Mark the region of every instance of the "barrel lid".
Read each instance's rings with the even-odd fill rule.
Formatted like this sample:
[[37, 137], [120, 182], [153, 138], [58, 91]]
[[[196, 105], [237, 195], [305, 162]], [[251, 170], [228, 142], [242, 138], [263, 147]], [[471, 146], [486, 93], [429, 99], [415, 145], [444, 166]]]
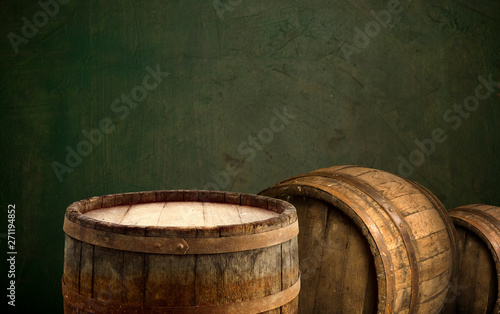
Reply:
[[[71, 237], [97, 245], [134, 251], [190, 254], [237, 251], [262, 247], [283, 242], [296, 236], [298, 232], [297, 214], [293, 205], [281, 200], [256, 195], [214, 191], [172, 190], [174, 191], [157, 191], [117, 194], [93, 197], [73, 203], [67, 208], [64, 230]], [[231, 238], [235, 239], [221, 241], [217, 240], [210, 246], [204, 247], [205, 242], [194, 240], [198, 238]], [[138, 243], [142, 243], [150, 248], [141, 248]], [[173, 238], [172, 242], [164, 238]], [[247, 244], [250, 240], [254, 244]], [[129, 244], [132, 239], [135, 243]]]

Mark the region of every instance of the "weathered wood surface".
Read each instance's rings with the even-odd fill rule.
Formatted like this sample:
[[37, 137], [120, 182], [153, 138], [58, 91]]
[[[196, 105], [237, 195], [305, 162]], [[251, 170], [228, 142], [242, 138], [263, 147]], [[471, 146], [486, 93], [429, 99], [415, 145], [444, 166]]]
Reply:
[[[299, 274], [297, 237], [275, 245], [258, 249], [215, 254], [153, 254], [125, 251], [88, 244], [66, 235], [64, 274], [64, 285], [74, 293], [65, 293], [65, 313], [85, 313], [85, 311], [101, 313], [126, 313], [134, 309], [147, 313], [253, 313], [255, 308], [264, 309], [263, 313], [297, 313], [298, 295], [284, 295], [298, 287]], [[113, 233], [147, 237], [194, 238], [204, 239], [262, 233], [290, 226], [298, 221], [294, 208], [285, 202], [259, 196], [243, 195], [233, 193], [185, 191], [158, 191], [153, 200], [150, 194], [123, 194], [94, 198], [76, 203], [69, 207], [66, 217], [73, 222], [82, 224], [89, 228]], [[189, 214], [202, 210], [204, 221], [197, 217], [190, 219]], [[274, 302], [260, 302], [259, 300], [283, 295], [283, 300], [278, 299]], [[166, 211], [174, 212], [169, 219], [161, 220]], [[185, 217], [180, 224], [170, 220]], [[239, 304], [250, 304], [247, 309]], [[270, 308], [268, 304], [280, 304]], [[213, 200], [227, 203], [209, 202]], [[193, 222], [201, 225], [192, 226]], [[261, 303], [256, 305], [252, 301]]]
[[299, 236], [299, 254], [302, 276], [302, 288], [299, 299], [299, 310], [303, 313], [425, 313], [438, 313], [447, 298], [454, 271], [452, 262], [456, 256], [455, 230], [441, 203], [423, 187], [405, 179], [382, 171], [354, 166], [320, 169], [304, 175], [293, 177], [265, 190], [260, 194], [287, 200], [297, 208], [301, 232]]
[[89, 217], [103, 221], [125, 225], [148, 226], [167, 226], [190, 227], [208, 226], [231, 225], [246, 223], [267, 219], [279, 216], [279, 214], [265, 209], [241, 205], [201, 202], [155, 202], [157, 203], [136, 204], [124, 206], [118, 206], [102, 209], [93, 210], [85, 214]]
[[500, 207], [485, 205], [475, 204], [456, 208], [450, 211], [450, 215], [457, 229], [460, 254], [458, 279], [453, 286], [456, 296], [448, 306], [446, 313], [500, 313], [500, 307], [500, 211]]

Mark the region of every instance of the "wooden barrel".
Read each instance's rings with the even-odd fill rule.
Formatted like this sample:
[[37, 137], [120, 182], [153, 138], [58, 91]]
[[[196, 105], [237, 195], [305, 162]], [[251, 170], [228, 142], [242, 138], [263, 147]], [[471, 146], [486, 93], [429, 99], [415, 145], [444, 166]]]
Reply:
[[500, 214], [500, 207], [478, 204], [463, 206], [449, 211], [457, 230], [457, 236], [460, 252], [460, 256], [458, 281], [453, 287], [456, 296], [453, 300], [455, 309], [451, 312], [460, 313], [500, 313]]
[[383, 171], [355, 166], [342, 166], [322, 169], [288, 179], [261, 192], [260, 194], [286, 200], [296, 207], [301, 231], [299, 238], [299, 253], [302, 289], [299, 298], [299, 313], [436, 313], [441, 310], [446, 299], [453, 274], [453, 261], [456, 256], [455, 232], [451, 220], [442, 204], [428, 190], [416, 183]]
[[66, 234], [64, 270], [62, 285], [65, 313], [291, 313], [297, 313], [300, 284], [299, 278], [297, 241], [298, 227], [296, 212], [293, 206], [283, 201], [260, 196], [232, 193], [205, 191], [154, 191], [100, 196], [73, 203], [67, 210], [64, 223], [64, 230]]

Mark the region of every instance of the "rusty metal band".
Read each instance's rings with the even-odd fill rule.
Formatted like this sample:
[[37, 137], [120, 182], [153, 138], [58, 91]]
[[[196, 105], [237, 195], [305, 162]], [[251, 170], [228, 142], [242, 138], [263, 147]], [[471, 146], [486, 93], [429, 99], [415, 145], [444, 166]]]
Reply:
[[108, 248], [126, 251], [159, 254], [190, 255], [197, 254], [212, 254], [238, 252], [263, 248], [283, 243], [296, 237], [299, 231], [298, 221], [284, 227], [266, 232], [237, 236], [214, 238], [178, 238], [156, 237], [138, 236], [113, 233], [92, 229], [73, 222], [65, 218], [63, 229], [68, 236], [85, 243]]
[[[386, 306], [385, 313], [389, 314], [393, 313], [395, 284], [395, 278], [393, 264], [390, 258], [390, 254], [380, 230], [370, 217], [364, 211], [360, 210], [361, 206], [352, 200], [344, 197], [341, 193], [334, 189], [326, 186], [308, 182], [303, 185], [323, 191], [342, 201], [344, 203], [363, 221], [370, 233], [380, 253], [379, 256], [381, 259], [384, 266], [385, 272], [386, 287], [385, 298], [382, 302], [385, 302]], [[277, 185], [273, 187], [279, 187], [285, 185], [293, 186], [295, 183], [288, 180], [281, 184]], [[295, 176], [293, 180], [303, 178], [310, 177], [311, 175]]]
[[401, 236], [407, 252], [411, 273], [411, 292], [409, 313], [417, 313], [419, 306], [419, 275], [418, 262], [416, 256], [416, 252], [412, 242], [410, 234], [407, 227], [407, 223], [403, 220], [401, 218], [395, 207], [389, 201], [385, 199], [372, 187], [363, 183], [350, 175], [321, 171], [317, 171], [298, 176], [299, 177], [324, 177], [341, 181], [357, 188], [376, 202], [392, 220], [396, 228]]
[[259, 313], [278, 308], [294, 300], [298, 295], [300, 291], [300, 275], [298, 280], [290, 287], [277, 293], [256, 299], [218, 305], [208, 306], [163, 307], [157, 306], [146, 306], [123, 304], [100, 300], [78, 294], [70, 289], [65, 285], [64, 278], [62, 280], [62, 290], [64, 301], [72, 306], [81, 310], [99, 314], [118, 313], [124, 314], [133, 313], [156, 314], [164, 313], [181, 314], [187, 313], [194, 314], [202, 314], [235, 313], [240, 314]]

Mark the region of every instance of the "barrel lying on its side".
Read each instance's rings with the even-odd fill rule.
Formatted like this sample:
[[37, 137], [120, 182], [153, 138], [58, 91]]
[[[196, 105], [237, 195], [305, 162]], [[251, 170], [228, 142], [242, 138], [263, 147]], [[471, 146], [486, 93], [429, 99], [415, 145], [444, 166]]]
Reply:
[[456, 297], [452, 306], [454, 313], [500, 313], [500, 207], [475, 204], [459, 207], [450, 211], [450, 215], [456, 227], [460, 252], [459, 271], [458, 280], [454, 286]]
[[355, 166], [342, 166], [322, 169], [288, 179], [261, 192], [261, 194], [286, 200], [296, 207], [300, 225], [299, 246], [300, 267], [302, 274], [302, 288], [299, 298], [299, 312], [304, 313], [421, 313], [436, 313], [441, 310], [448, 295], [450, 284], [454, 275], [453, 264], [457, 251], [455, 239], [456, 235], [450, 218], [437, 198], [419, 184], [383, 171]]
[[158, 191], [110, 195], [88, 199], [74, 203], [67, 210], [64, 225], [66, 235], [64, 273], [62, 281], [65, 313], [297, 313], [300, 284], [299, 279], [297, 238], [298, 230], [297, 216], [294, 207], [283, 201], [260, 196], [232, 193], [204, 191]]

